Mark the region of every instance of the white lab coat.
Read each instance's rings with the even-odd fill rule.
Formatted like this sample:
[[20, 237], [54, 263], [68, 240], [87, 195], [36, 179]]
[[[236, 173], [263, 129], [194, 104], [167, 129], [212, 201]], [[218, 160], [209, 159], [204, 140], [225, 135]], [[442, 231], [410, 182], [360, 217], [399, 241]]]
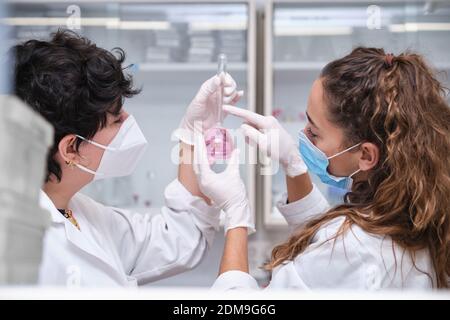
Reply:
[[[415, 289], [432, 288], [432, 283], [427, 275], [417, 270], [418, 269], [428, 273], [435, 279], [433, 268], [428, 252], [424, 250], [416, 253], [416, 269], [413, 265], [410, 255], [388, 238], [367, 233], [358, 226], [354, 226], [334, 243], [334, 241], [326, 241], [336, 234], [345, 218], [336, 218], [322, 228], [317, 232], [308, 248], [292, 261], [287, 261], [273, 271], [271, 281], [265, 290], [278, 289], [349, 289], [372, 290], [389, 288], [396, 289]], [[310, 219], [324, 213], [329, 207], [328, 203], [315, 185], [312, 191], [306, 198], [286, 205], [286, 194], [282, 201], [277, 204], [279, 211], [283, 214], [291, 229], [295, 229]], [[244, 289], [258, 289], [258, 285], [255, 279], [245, 272], [237, 271], [231, 271], [221, 274], [215, 281], [213, 288], [219, 290]]]
[[197, 265], [211, 246], [215, 234], [219, 226], [219, 209], [207, 205], [203, 199], [191, 195], [177, 179], [166, 187], [165, 194], [166, 206], [162, 207], [161, 214], [150, 215], [131, 212], [127, 210], [105, 206], [78, 192], [71, 200], [69, 206], [80, 226], [81, 232], [60, 213], [46, 194], [41, 191], [41, 206], [51, 212], [52, 222], [44, 237], [43, 259], [40, 268], [39, 285], [85, 286], [133, 286], [158, 280], [189, 270]]

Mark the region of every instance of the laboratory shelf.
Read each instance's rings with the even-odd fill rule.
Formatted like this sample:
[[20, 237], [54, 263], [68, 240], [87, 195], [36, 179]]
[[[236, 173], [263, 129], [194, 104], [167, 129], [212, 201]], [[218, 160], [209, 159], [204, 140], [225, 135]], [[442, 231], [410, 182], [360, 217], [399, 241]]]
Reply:
[[273, 67], [274, 71], [284, 71], [289, 72], [301, 70], [306, 70], [319, 71], [325, 66], [327, 62], [307, 61], [303, 61], [305, 62], [274, 62]]
[[[155, 72], [205, 72], [205, 71], [213, 73], [217, 72], [217, 63], [143, 63], [138, 65], [138, 69], [142, 71]], [[247, 72], [247, 63], [228, 63], [227, 69], [230, 73], [239, 72]]]

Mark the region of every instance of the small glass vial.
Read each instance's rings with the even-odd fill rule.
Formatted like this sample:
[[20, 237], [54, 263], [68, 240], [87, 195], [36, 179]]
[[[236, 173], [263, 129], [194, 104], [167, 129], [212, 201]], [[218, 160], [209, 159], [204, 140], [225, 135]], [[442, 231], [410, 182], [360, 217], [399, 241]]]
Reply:
[[[225, 160], [229, 158], [233, 150], [233, 139], [230, 133], [222, 125], [222, 115], [223, 93], [223, 85], [217, 97], [217, 106], [218, 110], [217, 115], [217, 122], [213, 127], [206, 131], [205, 136], [205, 141], [208, 157], [209, 163], [212, 164], [219, 160]], [[227, 70], [226, 72], [227, 59], [225, 54], [220, 54], [218, 58], [218, 68], [217, 75], [220, 77], [225, 77]]]
[[205, 141], [208, 158], [210, 165], [218, 160], [225, 160], [229, 158], [233, 150], [233, 139], [227, 129], [218, 126], [214, 126], [205, 133]]

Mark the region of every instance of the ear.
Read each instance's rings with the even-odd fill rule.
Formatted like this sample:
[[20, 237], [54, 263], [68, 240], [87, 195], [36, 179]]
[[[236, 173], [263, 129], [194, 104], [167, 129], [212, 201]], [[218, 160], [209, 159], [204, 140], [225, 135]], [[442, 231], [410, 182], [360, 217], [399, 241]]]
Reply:
[[369, 142], [365, 142], [361, 144], [360, 149], [362, 152], [361, 156], [359, 160], [359, 168], [363, 171], [368, 171], [370, 170], [378, 164], [379, 158], [379, 148], [373, 143]]
[[68, 162], [70, 161], [75, 162], [75, 161], [78, 157], [78, 155], [75, 149], [76, 136], [72, 134], [68, 135], [67, 135], [61, 139], [58, 145], [58, 148], [59, 154], [64, 161]]

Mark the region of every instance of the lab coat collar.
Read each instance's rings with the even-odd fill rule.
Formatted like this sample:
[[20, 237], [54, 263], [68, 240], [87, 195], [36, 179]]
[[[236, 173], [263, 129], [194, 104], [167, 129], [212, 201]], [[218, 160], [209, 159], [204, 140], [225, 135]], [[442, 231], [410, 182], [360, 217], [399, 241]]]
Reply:
[[[41, 189], [40, 196], [40, 203], [41, 207], [47, 210], [51, 213], [52, 221], [59, 224], [64, 224], [65, 228], [66, 238], [74, 245], [79, 248], [86, 253], [100, 260], [107, 265], [117, 272], [107, 257], [102, 249], [95, 243], [90, 243], [82, 232], [79, 230], [68, 220], [60, 213], [46, 193]], [[79, 227], [83, 228], [83, 224]]]
[[51, 200], [46, 193], [42, 190], [40, 190], [40, 204], [41, 208], [48, 210], [50, 212], [52, 221], [56, 223], [64, 223], [66, 219], [65, 218], [57, 209]]

